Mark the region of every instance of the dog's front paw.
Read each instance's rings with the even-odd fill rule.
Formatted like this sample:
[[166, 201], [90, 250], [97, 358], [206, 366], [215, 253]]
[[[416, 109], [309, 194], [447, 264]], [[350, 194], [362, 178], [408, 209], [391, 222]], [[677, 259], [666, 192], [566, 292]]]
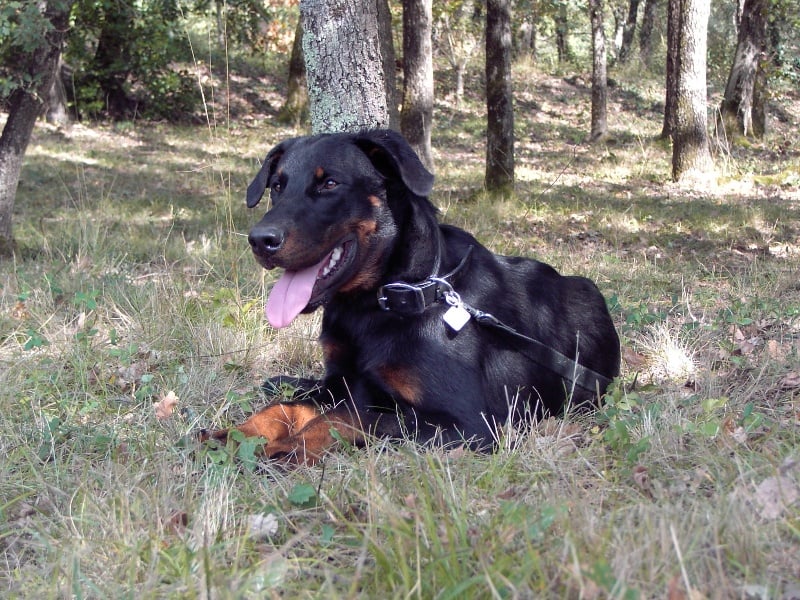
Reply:
[[229, 429], [214, 430], [212, 431], [205, 429], [201, 429], [196, 432], [195, 437], [198, 442], [202, 444], [213, 444], [217, 443], [224, 446], [227, 442], [230, 433]]

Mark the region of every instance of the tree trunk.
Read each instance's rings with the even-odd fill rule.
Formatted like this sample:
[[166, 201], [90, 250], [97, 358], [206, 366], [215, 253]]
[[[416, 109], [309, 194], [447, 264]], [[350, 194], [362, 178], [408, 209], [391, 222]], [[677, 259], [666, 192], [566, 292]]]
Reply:
[[474, 25], [475, 13], [475, 0], [463, 0], [449, 13], [446, 9], [442, 14], [442, 22], [446, 43], [446, 56], [455, 73], [455, 104], [459, 107], [463, 99], [466, 69], [470, 58], [478, 44]]
[[513, 96], [511, 74], [511, 55], [512, 45], [510, 0], [487, 0], [486, 29], [486, 54], [485, 61], [487, 109], [487, 161], [485, 179], [485, 187], [489, 192], [504, 194], [513, 191], [514, 177], [514, 137]]
[[433, 111], [433, 92], [434, 88], [432, 50], [432, 0], [405, 0], [403, 8], [403, 59], [404, 87], [403, 108], [401, 118], [401, 132], [418, 155], [428, 170], [433, 172], [433, 159], [431, 145], [431, 138]]
[[8, 117], [0, 138], [0, 256], [9, 256], [14, 249], [12, 223], [14, 202], [23, 160], [37, 118], [42, 112], [45, 98], [52, 85], [68, 26], [68, 20], [73, 0], [50, 0], [42, 5], [45, 17], [53, 27], [43, 35], [43, 41], [28, 55], [14, 56], [15, 61], [34, 82], [30, 88], [17, 88], [11, 95], [8, 102]]
[[568, 21], [567, 5], [566, 0], [559, 0], [557, 10], [554, 18], [555, 22], [556, 41], [558, 62], [563, 63], [571, 60], [572, 54], [568, 39], [569, 26]]
[[614, 21], [614, 27], [613, 46], [615, 55], [619, 57], [620, 50], [622, 45], [624, 30], [625, 29], [626, 15], [625, 7], [620, 4], [612, 4], [611, 11]]
[[606, 137], [608, 132], [607, 121], [607, 71], [606, 42], [603, 21], [603, 0], [589, 0], [590, 17], [592, 33], [592, 51], [593, 61], [591, 107], [591, 125], [590, 142], [598, 141]]
[[301, 23], [298, 21], [290, 58], [287, 85], [287, 95], [284, 103], [278, 114], [279, 121], [297, 126], [308, 117], [308, 95], [306, 85], [306, 73], [302, 47], [303, 32]]
[[377, 0], [360, 0], [356, 2], [344, 0], [301, 0], [300, 7], [303, 32], [303, 51], [305, 59], [312, 129], [314, 133], [351, 131], [390, 127], [389, 105], [379, 30]]
[[375, 0], [377, 4], [379, 37], [383, 67], [384, 81], [389, 119], [389, 128], [400, 131], [400, 117], [399, 104], [400, 98], [397, 88], [397, 58], [394, 46], [393, 35], [392, 15], [388, 0]]
[[126, 83], [131, 67], [130, 31], [136, 12], [132, 0], [121, 0], [105, 7], [103, 11], [103, 23], [90, 72], [102, 91], [106, 110], [113, 119], [129, 119], [136, 111], [136, 102], [127, 94]]
[[48, 93], [46, 115], [47, 122], [52, 124], [64, 126], [68, 124], [70, 120], [67, 108], [67, 92], [62, 78], [63, 62], [60, 55], [55, 68], [51, 86]]
[[533, 7], [528, 17], [523, 22], [518, 30], [518, 38], [517, 51], [520, 56], [528, 56], [534, 64], [537, 59], [537, 26], [538, 18], [535, 7]]
[[635, 33], [639, 4], [639, 0], [630, 0], [628, 14], [624, 26], [621, 44], [618, 55], [618, 59], [620, 63], [626, 63], [629, 59]]
[[672, 136], [675, 125], [675, 117], [677, 98], [677, 73], [679, 65], [680, 31], [680, 22], [681, 0], [667, 0], [667, 41], [666, 64], [665, 105], [663, 125], [660, 139], [667, 139]]
[[710, 13], [710, 0], [680, 0], [680, 33], [677, 78], [677, 96], [673, 136], [673, 180], [684, 183], [698, 184], [708, 181], [713, 175], [713, 164], [710, 152], [708, 131], [706, 73], [707, 30]]
[[645, 0], [643, 15], [639, 35], [639, 43], [640, 57], [645, 65], [650, 66], [652, 60], [653, 40], [652, 35], [655, 23], [659, 0]]
[[719, 133], [731, 134], [735, 133], [746, 136], [762, 137], [766, 128], [766, 115], [763, 90], [757, 89], [765, 83], [764, 64], [767, 59], [767, 0], [745, 0], [739, 27], [737, 46], [721, 105], [717, 127]]

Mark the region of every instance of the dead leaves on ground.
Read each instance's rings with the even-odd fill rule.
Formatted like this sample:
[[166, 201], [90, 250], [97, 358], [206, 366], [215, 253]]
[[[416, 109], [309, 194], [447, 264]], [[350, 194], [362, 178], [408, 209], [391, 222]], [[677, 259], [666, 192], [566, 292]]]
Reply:
[[790, 457], [785, 460], [779, 468], [777, 474], [765, 478], [757, 484], [751, 483], [741, 484], [733, 491], [733, 497], [745, 501], [763, 521], [773, 521], [781, 517], [800, 500], [800, 485], [798, 485], [798, 477], [800, 473], [800, 460]]
[[170, 418], [178, 405], [179, 399], [173, 390], [166, 393], [160, 396], [159, 401], [154, 404], [155, 417], [159, 420], [165, 420]]

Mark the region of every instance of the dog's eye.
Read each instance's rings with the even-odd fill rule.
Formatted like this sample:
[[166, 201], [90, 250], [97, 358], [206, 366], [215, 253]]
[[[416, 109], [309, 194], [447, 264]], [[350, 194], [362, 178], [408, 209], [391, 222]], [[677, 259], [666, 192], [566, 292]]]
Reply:
[[330, 178], [326, 180], [325, 181], [321, 187], [321, 189], [326, 190], [331, 190], [335, 188], [338, 184], [334, 179]]
[[283, 187], [281, 183], [277, 181], [272, 184], [271, 188], [274, 193], [279, 193], [282, 191]]

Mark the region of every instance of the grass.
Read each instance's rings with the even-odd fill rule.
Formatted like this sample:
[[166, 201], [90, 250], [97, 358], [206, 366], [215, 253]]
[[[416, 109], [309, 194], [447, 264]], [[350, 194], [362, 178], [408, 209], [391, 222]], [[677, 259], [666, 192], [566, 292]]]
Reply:
[[[697, 192], [669, 184], [669, 149], [654, 139], [661, 124], [652, 91], [634, 77], [611, 90], [611, 137], [602, 147], [584, 145], [589, 97], [579, 80], [549, 77], [528, 68], [518, 84], [518, 196], [495, 203], [480, 195], [483, 154], [480, 99], [437, 106], [437, 184], [434, 198], [445, 220], [467, 228], [497, 252], [534, 255], [564, 271], [592, 276], [605, 293], [624, 341], [624, 373], [601, 412], [539, 423], [529, 432], [507, 430], [498, 454], [485, 456], [372, 443], [365, 451], [344, 449], [318, 467], [286, 472], [252, 459], [252, 449], [210, 451], [190, 442], [192, 430], [235, 422], [265, 402], [256, 389], [265, 375], [320, 373], [322, 359], [314, 343], [320, 315], [303, 318], [286, 331], [274, 332], [263, 322], [262, 303], [275, 275], [257, 269], [242, 236], [260, 215], [246, 212], [241, 195], [259, 160], [276, 141], [299, 132], [262, 122], [232, 121], [223, 127], [187, 128], [141, 123], [121, 127], [76, 125], [65, 131], [39, 126], [27, 156], [15, 219], [20, 252], [0, 267], [0, 585], [4, 597], [146, 598], [349, 597], [420, 598], [787, 598], [797, 593], [800, 574], [799, 434], [800, 404], [798, 244], [800, 209], [796, 123], [779, 126], [765, 143], [725, 154], [719, 188]], [[174, 412], [159, 420], [154, 406], [171, 394], [179, 398]], [[787, 112], [797, 116], [797, 96], [786, 96]]]

